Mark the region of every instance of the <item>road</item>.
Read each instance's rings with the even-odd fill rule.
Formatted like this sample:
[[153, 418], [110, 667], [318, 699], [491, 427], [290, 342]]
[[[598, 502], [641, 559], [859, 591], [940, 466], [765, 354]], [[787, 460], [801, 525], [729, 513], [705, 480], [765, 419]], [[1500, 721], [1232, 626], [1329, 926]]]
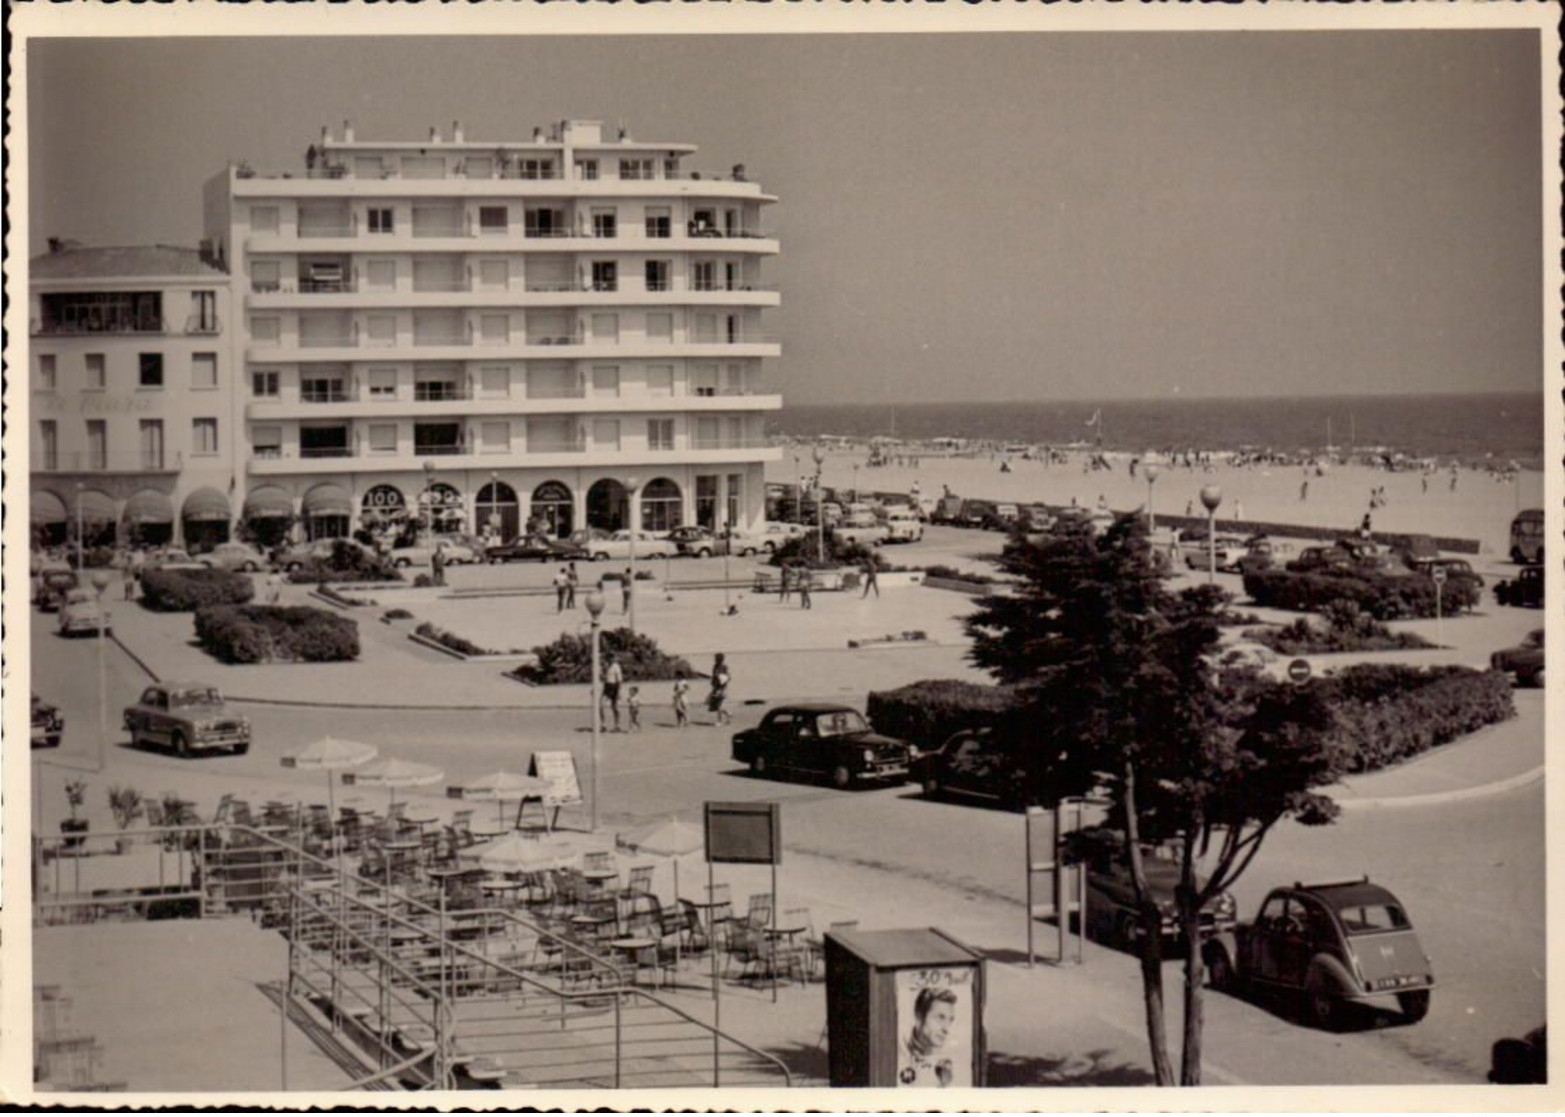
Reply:
[[[1302, 879], [1339, 879], [1367, 873], [1403, 898], [1434, 961], [1440, 983], [1429, 1018], [1416, 1027], [1383, 1027], [1331, 1037], [1314, 1035], [1262, 1008], [1214, 995], [1208, 1007], [1209, 1057], [1247, 1081], [1336, 1082], [1361, 1064], [1373, 1081], [1409, 1080], [1416, 1065], [1442, 1080], [1482, 1081], [1493, 1039], [1525, 1032], [1545, 1019], [1544, 824], [1542, 784], [1453, 804], [1355, 810], [1326, 828], [1279, 827], [1236, 890], [1242, 915], [1253, 913], [1269, 885]], [[752, 778], [728, 761], [728, 730], [709, 725], [704, 710], [690, 729], [677, 732], [665, 707], [647, 707], [644, 734], [605, 734], [602, 743], [603, 819], [611, 829], [680, 811], [692, 819], [704, 800], [773, 799], [783, 802], [787, 855], [876, 873], [890, 893], [906, 881], [943, 889], [967, 918], [995, 929], [990, 945], [1012, 944], [1022, 928], [1021, 818], [1003, 811], [926, 799], [909, 786], [856, 792]], [[588, 784], [591, 748], [585, 711], [354, 711], [249, 705], [257, 742], [247, 757], [214, 757], [191, 761], [128, 749], [118, 728], [119, 713], [147, 681], [135, 664], [109, 645], [112, 779], [153, 791], [195, 772], [241, 790], [249, 779], [318, 793], [321, 776], [283, 770], [279, 755], [328, 733], [377, 743], [384, 754], [440, 765], [452, 784], [501, 768], [522, 771], [535, 748], [570, 748]], [[95, 745], [94, 641], [61, 639], [42, 626], [34, 635], [36, 687], [62, 706], [68, 721], [63, 748], [34, 756], [53, 764], [91, 766]], [[1089, 946], [1088, 968], [1119, 988], [1136, 980], [1132, 960], [1107, 948]], [[1542, 695], [1518, 694], [1523, 731], [1542, 733]], [[1277, 1060], [1279, 1041], [1335, 1054], [1319, 1059]], [[735, 728], [755, 723], [762, 709], [740, 707]], [[1169, 968], [1170, 993], [1177, 988], [1177, 972]]]

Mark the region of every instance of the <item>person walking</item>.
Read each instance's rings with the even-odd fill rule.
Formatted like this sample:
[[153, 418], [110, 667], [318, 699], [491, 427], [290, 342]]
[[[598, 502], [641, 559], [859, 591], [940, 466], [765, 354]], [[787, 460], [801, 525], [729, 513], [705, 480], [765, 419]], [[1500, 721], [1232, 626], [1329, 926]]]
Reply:
[[731, 681], [731, 675], [723, 653], [716, 653], [710, 678], [711, 686], [707, 701], [708, 710], [716, 715], [717, 724], [722, 725], [731, 723], [731, 717], [725, 708], [727, 691]]
[[807, 610], [812, 609], [811, 591], [812, 587], [812, 573], [808, 568], [801, 570], [797, 583], [801, 608]]
[[123, 554], [122, 573], [122, 581], [124, 600], [131, 601], [135, 600], [136, 582], [136, 575], [132, 565], [131, 555], [127, 552]]
[[552, 581], [555, 588], [557, 603], [557, 614], [564, 611], [567, 605], [567, 600], [569, 593], [569, 578], [566, 568], [561, 567]]
[[575, 562], [571, 561], [568, 565], [566, 571], [568, 580], [566, 589], [565, 608], [573, 610], [576, 606], [576, 591], [579, 584], [579, 576]]
[[1307, 502], [1309, 485], [1308, 479], [1307, 478], [1301, 482], [1299, 498], [1301, 502]]
[[689, 682], [682, 677], [674, 680], [672, 696], [672, 704], [676, 728], [683, 728], [689, 725], [688, 707]]
[[641, 701], [639, 695], [639, 687], [633, 685], [629, 687], [627, 697], [627, 706], [629, 725], [629, 732], [637, 733], [641, 732], [640, 713]]
[[443, 543], [437, 545], [430, 558], [431, 570], [431, 580], [433, 585], [439, 587], [445, 585], [444, 569], [445, 565]]
[[602, 678], [602, 700], [610, 709], [613, 721], [613, 732], [622, 732], [619, 699], [621, 686], [623, 682], [623, 671], [614, 653], [610, 652], [607, 656]]
[[630, 610], [633, 590], [633, 578], [631, 569], [627, 567], [624, 572], [622, 580], [622, 612], [628, 614]]
[[867, 557], [862, 564], [864, 582], [860, 600], [867, 597], [872, 589], [878, 600], [880, 596], [877, 567], [873, 557]]
[[779, 603], [786, 604], [790, 594], [792, 569], [788, 563], [784, 561], [780, 568], [780, 590]]

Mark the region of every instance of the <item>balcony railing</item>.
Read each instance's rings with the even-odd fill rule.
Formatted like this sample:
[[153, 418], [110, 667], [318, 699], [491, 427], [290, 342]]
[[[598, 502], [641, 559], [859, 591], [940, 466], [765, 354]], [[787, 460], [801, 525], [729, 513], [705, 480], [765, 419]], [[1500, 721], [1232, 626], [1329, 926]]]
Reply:
[[192, 335], [212, 336], [219, 334], [221, 330], [220, 320], [216, 315], [208, 316], [193, 315], [186, 319], [185, 334]]
[[536, 440], [529, 438], [527, 445], [528, 454], [583, 453], [588, 449], [585, 441], [580, 439], [560, 440], [552, 440], [548, 439]]
[[772, 445], [767, 439], [758, 437], [731, 438], [727, 437], [705, 438], [694, 436], [690, 440], [690, 447], [694, 450], [744, 450], [765, 448]]
[[162, 318], [128, 322], [118, 321], [98, 324], [43, 322], [35, 319], [30, 322], [30, 333], [34, 336], [68, 336], [118, 334], [142, 335], [159, 334], [168, 332], [167, 324]]
[[415, 223], [412, 233], [414, 238], [441, 238], [464, 237], [470, 235], [470, 229], [461, 223], [444, 222], [424, 224]]
[[529, 385], [525, 398], [532, 400], [559, 399], [579, 399], [587, 397], [585, 387], [581, 385], [566, 387], [540, 387], [535, 389]]
[[297, 236], [302, 239], [333, 238], [354, 237], [357, 233], [357, 222], [349, 220], [345, 222], [323, 223], [298, 226]]
[[415, 384], [414, 397], [415, 401], [426, 402], [455, 401], [467, 398], [467, 394], [457, 384], [442, 384], [427, 383], [423, 384]]
[[302, 458], [314, 459], [337, 458], [355, 457], [352, 447], [344, 445], [345, 446], [329, 446], [301, 447], [298, 454]]
[[450, 456], [461, 455], [469, 452], [467, 447], [461, 444], [435, 443], [433, 444], [415, 444], [415, 454], [422, 456]]
[[[299, 336], [297, 344], [299, 348], [327, 348], [356, 347], [358, 338], [354, 335], [335, 335]], [[282, 345], [281, 339], [269, 342], [259, 342], [259, 344]]]
[[313, 404], [327, 404], [348, 402], [351, 396], [345, 387], [338, 387], [319, 389], [301, 389], [300, 396], [301, 402]]
[[305, 277], [301, 276], [297, 282], [299, 292], [307, 294], [321, 294], [350, 293], [357, 290], [357, 285], [353, 280], [344, 278], [327, 278]]
[[569, 227], [542, 227], [529, 224], [524, 226], [524, 237], [531, 239], [564, 239], [573, 237], [575, 233]]
[[467, 292], [473, 289], [472, 281], [465, 279], [439, 281], [415, 279], [411, 290], [416, 293], [436, 293]]
[[427, 334], [415, 335], [413, 344], [417, 347], [467, 346], [473, 343], [470, 335], [465, 334]]
[[50, 454], [37, 450], [31, 457], [30, 467], [34, 472], [45, 473], [59, 472], [154, 473], [177, 472], [183, 468], [183, 453], [147, 453], [139, 451], [96, 453], [89, 451], [69, 451]]

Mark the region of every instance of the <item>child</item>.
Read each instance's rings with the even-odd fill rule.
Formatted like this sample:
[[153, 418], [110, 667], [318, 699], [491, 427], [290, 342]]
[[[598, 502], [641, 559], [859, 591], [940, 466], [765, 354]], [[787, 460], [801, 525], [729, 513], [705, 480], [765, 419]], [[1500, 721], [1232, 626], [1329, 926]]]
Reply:
[[637, 733], [641, 732], [639, 687], [633, 685], [628, 688], [627, 704], [629, 719], [628, 728], [630, 732]]
[[687, 680], [680, 678], [675, 680], [673, 690], [673, 708], [676, 721], [676, 727], [683, 728], [689, 724], [687, 698], [689, 684]]

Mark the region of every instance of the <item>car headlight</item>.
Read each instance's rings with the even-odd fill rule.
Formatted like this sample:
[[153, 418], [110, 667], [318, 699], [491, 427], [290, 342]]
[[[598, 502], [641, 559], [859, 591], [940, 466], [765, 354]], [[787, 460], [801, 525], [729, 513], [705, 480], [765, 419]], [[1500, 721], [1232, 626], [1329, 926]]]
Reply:
[[875, 759], [875, 752], [871, 749], [865, 748], [862, 755], [864, 763], [873, 763]]

